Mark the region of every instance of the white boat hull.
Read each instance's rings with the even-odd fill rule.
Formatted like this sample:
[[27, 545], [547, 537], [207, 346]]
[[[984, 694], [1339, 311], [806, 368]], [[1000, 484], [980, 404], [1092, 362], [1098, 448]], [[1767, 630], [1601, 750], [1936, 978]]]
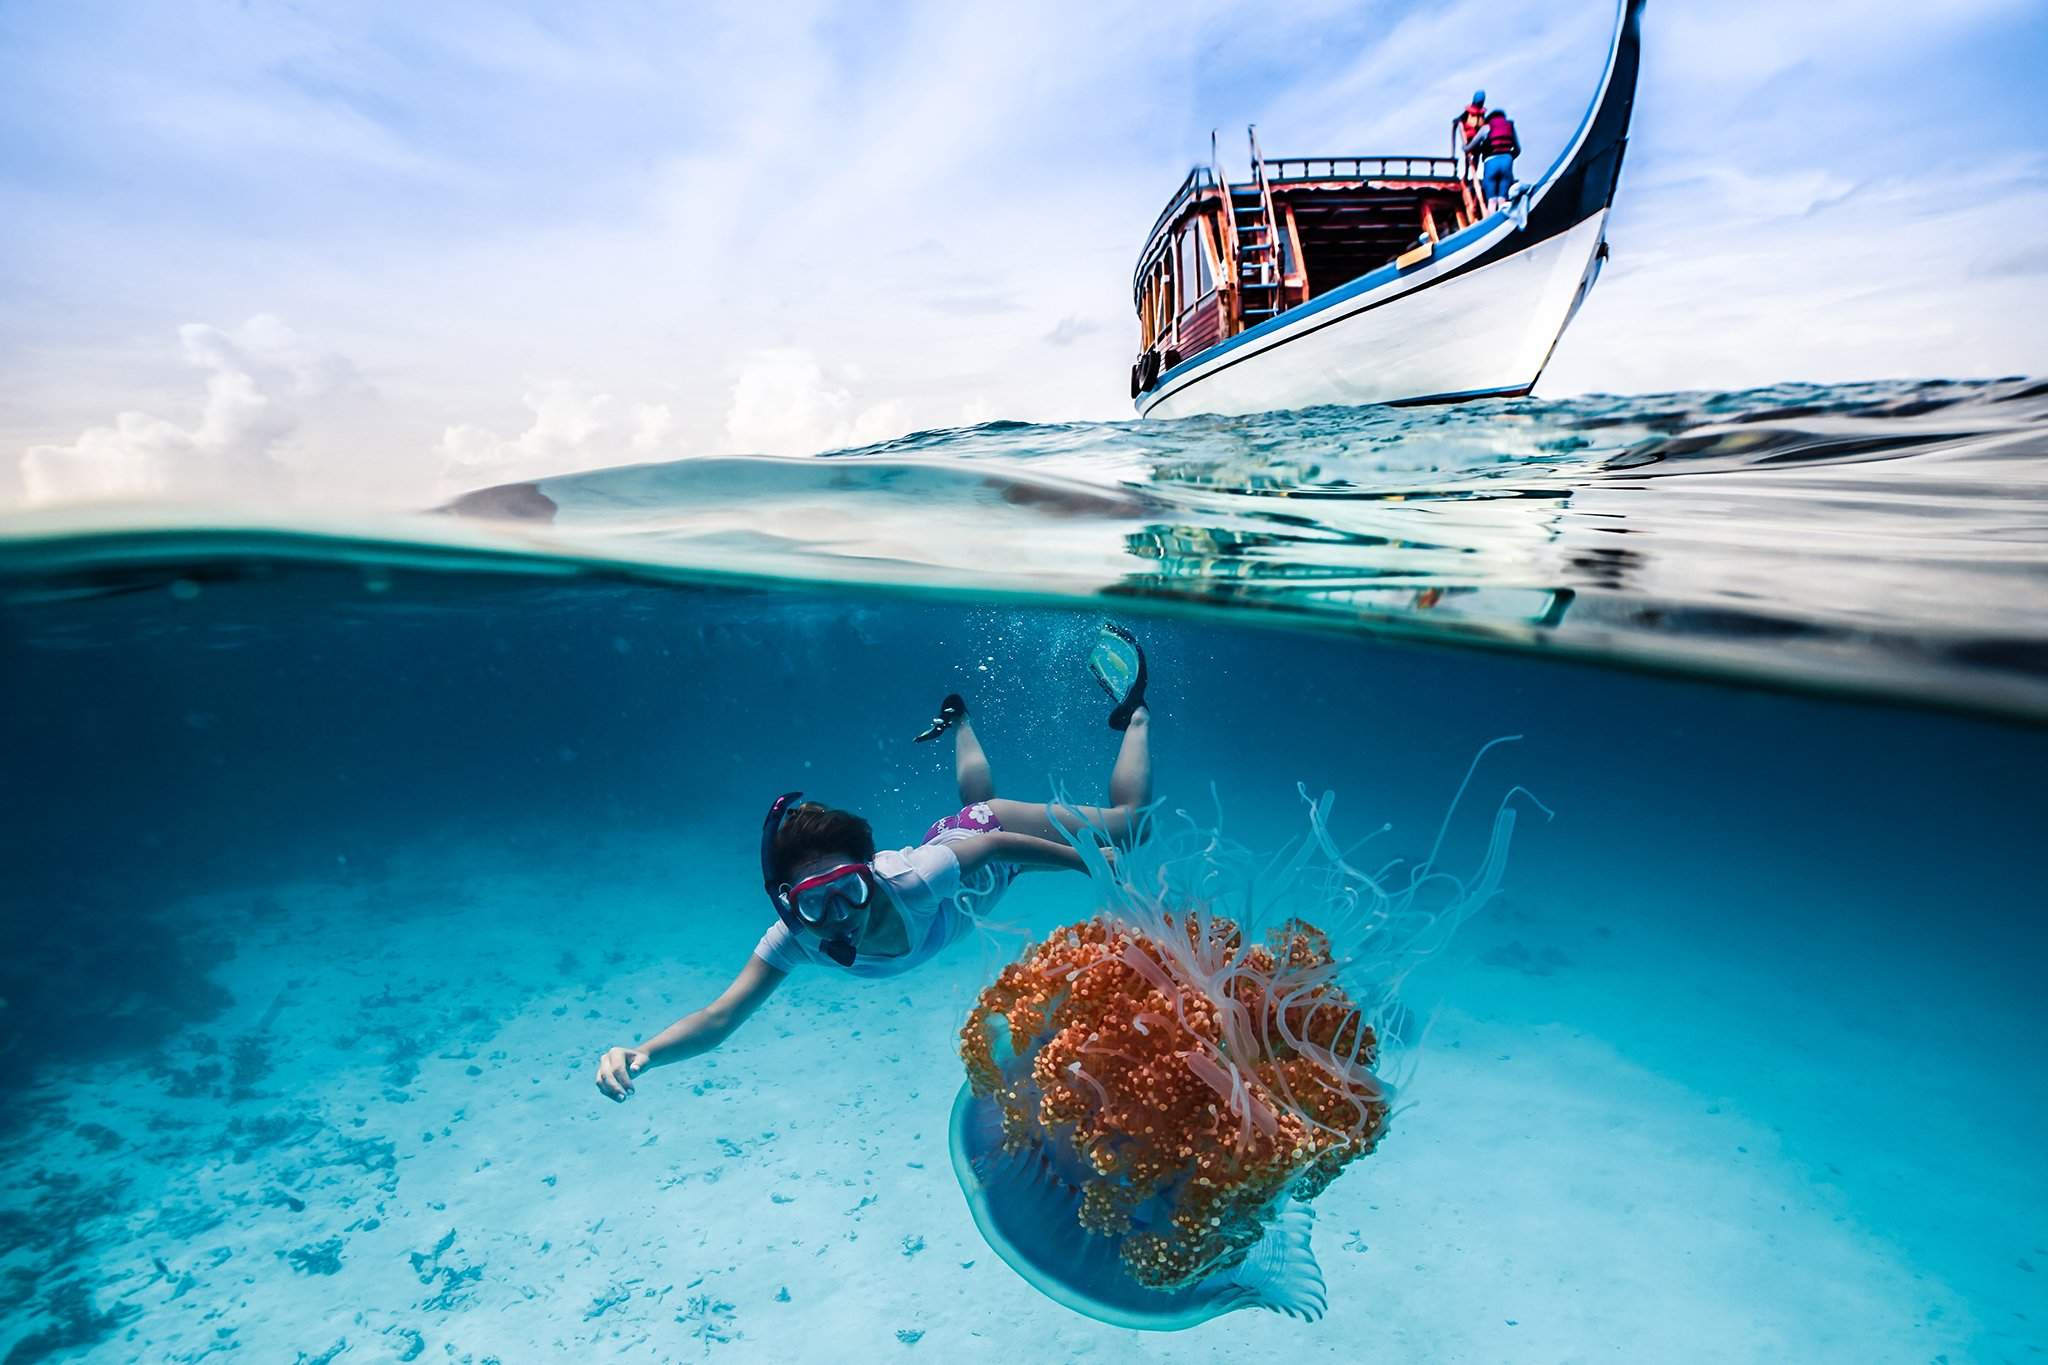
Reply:
[[1594, 270], [1607, 215], [1603, 210], [1570, 230], [1476, 268], [1459, 271], [1455, 259], [1443, 263], [1442, 277], [1426, 266], [1322, 314], [1312, 315], [1242, 348], [1222, 348], [1161, 384], [1140, 408], [1143, 415], [1167, 418], [1206, 414], [1239, 414], [1326, 404], [1411, 403], [1525, 394], [1536, 383]]

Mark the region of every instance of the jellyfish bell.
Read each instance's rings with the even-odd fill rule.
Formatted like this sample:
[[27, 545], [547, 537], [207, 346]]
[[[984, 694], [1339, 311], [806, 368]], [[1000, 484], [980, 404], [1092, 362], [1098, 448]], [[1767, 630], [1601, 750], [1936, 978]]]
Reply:
[[1127, 1272], [1116, 1240], [1080, 1229], [1087, 1174], [1062, 1168], [1042, 1148], [1006, 1149], [998, 1109], [963, 1085], [952, 1114], [952, 1158], [976, 1226], [992, 1249], [1033, 1287], [1066, 1308], [1114, 1326], [1143, 1330], [1173, 1331], [1191, 1327], [1237, 1308], [1262, 1307], [1310, 1321], [1320, 1318], [1328, 1305], [1324, 1279], [1309, 1244], [1314, 1210], [1299, 1201], [1287, 1201], [1255, 1247], [1236, 1264], [1205, 1275], [1191, 1285], [1173, 1289], [1148, 1289]]
[[1328, 942], [1314, 927], [1292, 919], [1250, 946], [1232, 919], [1207, 912], [1161, 916], [1145, 928], [1109, 912], [1033, 946], [983, 993], [961, 1036], [969, 1078], [953, 1109], [954, 1166], [978, 1226], [993, 1248], [1034, 1286], [1070, 1308], [1114, 1325], [1173, 1331], [1243, 1307], [1261, 1307], [1309, 1320], [1321, 1317], [1328, 1299], [1309, 1241], [1314, 1217], [1307, 1203], [1344, 1165], [1375, 1146], [1389, 1112], [1390, 1088], [1372, 1071], [1378, 1044], [1372, 1025], [1336, 982]]
[[960, 1034], [967, 1079], [952, 1110], [952, 1162], [977, 1226], [992, 1248], [1035, 1288], [1072, 1310], [1127, 1329], [1178, 1330], [1240, 1308], [1264, 1308], [1313, 1322], [1327, 1310], [1327, 1292], [1312, 1250], [1313, 1201], [1347, 1165], [1375, 1150], [1392, 1112], [1399, 1057], [1382, 1056], [1387, 1023], [1405, 1014], [1394, 995], [1403, 975], [1497, 890], [1515, 813], [1504, 799], [1477, 874], [1460, 879], [1434, 866], [1444, 836], [1423, 862], [1360, 870], [1329, 836], [1329, 796], [1309, 802], [1310, 832], [1286, 857], [1266, 863], [1193, 821], [1145, 840], [1110, 867], [1088, 841], [1076, 841], [1094, 876], [1099, 912], [1030, 946], [981, 993]]

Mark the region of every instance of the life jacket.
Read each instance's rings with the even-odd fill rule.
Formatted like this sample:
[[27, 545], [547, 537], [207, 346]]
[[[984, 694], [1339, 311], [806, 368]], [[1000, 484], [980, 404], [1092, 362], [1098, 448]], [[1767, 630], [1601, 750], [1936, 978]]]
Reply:
[[1513, 122], [1502, 111], [1494, 110], [1487, 118], [1485, 153], [1489, 155], [1500, 155], [1517, 156], [1520, 150]]
[[1466, 107], [1461, 117], [1461, 123], [1465, 137], [1468, 141], [1486, 120], [1486, 112], [1483, 105], [1473, 104]]

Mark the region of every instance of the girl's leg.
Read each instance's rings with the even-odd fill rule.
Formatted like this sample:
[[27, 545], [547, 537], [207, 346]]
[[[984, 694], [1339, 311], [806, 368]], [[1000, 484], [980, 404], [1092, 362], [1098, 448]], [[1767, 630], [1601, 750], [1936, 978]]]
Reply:
[[1152, 799], [1152, 776], [1149, 743], [1149, 708], [1141, 706], [1131, 714], [1111, 776], [1109, 787], [1111, 803], [1117, 808], [1129, 810], [1149, 805]]
[[1077, 833], [1091, 824], [1119, 843], [1130, 837], [1138, 810], [1150, 804], [1152, 797], [1151, 765], [1149, 747], [1149, 709], [1141, 706], [1132, 716], [1125, 731], [1110, 782], [1111, 807], [1072, 807], [990, 798], [993, 813], [1005, 830], [1055, 840], [1063, 839], [1062, 829]]
[[995, 791], [990, 767], [969, 718], [963, 716], [951, 726], [955, 739], [956, 782], [962, 806], [990, 801], [995, 797]]

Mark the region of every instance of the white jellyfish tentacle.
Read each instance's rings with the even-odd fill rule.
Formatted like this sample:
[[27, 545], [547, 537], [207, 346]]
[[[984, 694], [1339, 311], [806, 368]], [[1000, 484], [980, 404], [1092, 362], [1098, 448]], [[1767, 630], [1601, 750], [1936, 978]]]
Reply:
[[1428, 856], [1424, 861], [1424, 866], [1433, 866], [1461, 801], [1480, 763], [1489, 751], [1503, 744], [1520, 741], [1524, 736], [1518, 734], [1499, 737], [1484, 744], [1474, 755], [1446, 811], [1435, 841]]

